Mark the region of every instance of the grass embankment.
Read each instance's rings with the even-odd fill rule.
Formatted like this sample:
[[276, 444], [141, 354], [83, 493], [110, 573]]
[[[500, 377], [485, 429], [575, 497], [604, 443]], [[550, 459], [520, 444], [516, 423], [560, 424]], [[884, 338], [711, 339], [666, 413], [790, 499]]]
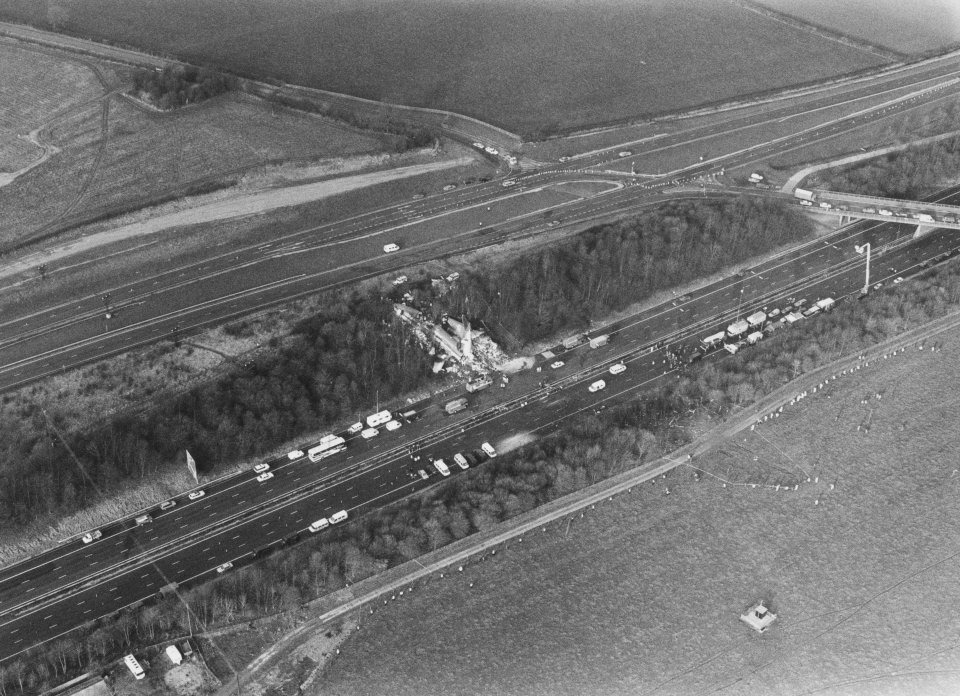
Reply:
[[[798, 693], [853, 694], [952, 693], [958, 690], [956, 624], [950, 609], [960, 597], [955, 577], [960, 535], [957, 462], [948, 455], [960, 444], [953, 414], [960, 373], [960, 333], [936, 337], [943, 351], [909, 350], [843, 377], [785, 410], [780, 417], [699, 456], [694, 464], [704, 470], [699, 481], [683, 466], [652, 485], [641, 486], [565, 524], [554, 525], [442, 579], [436, 577], [397, 600], [359, 617], [363, 629], [352, 634], [309, 694], [583, 694]], [[771, 601], [779, 621], [761, 638], [738, 621], [738, 614], [759, 598]]]

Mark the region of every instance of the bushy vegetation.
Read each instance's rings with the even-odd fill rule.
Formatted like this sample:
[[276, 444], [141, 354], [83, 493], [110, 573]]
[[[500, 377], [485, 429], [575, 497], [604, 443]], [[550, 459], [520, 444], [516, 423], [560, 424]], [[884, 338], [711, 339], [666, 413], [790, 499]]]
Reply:
[[454, 315], [464, 314], [485, 323], [503, 344], [516, 348], [554, 334], [559, 330], [585, 327], [589, 320], [619, 310], [661, 291], [708, 275], [783, 244], [798, 241], [813, 234], [810, 221], [790, 207], [775, 201], [747, 198], [732, 202], [702, 201], [677, 203], [633, 218], [595, 227], [569, 240], [519, 258], [491, 272], [464, 273], [452, 292], [442, 298], [447, 310]]
[[920, 199], [943, 187], [943, 183], [955, 181], [960, 167], [960, 138], [951, 138], [927, 145], [895, 153], [846, 168], [824, 172], [811, 178], [810, 185], [836, 191], [897, 198]]
[[177, 108], [202, 101], [237, 88], [238, 82], [236, 78], [207, 67], [198, 67], [187, 65], [171, 65], [159, 71], [147, 70], [137, 70], [134, 74], [134, 93], [144, 95], [154, 105], [164, 110]]
[[[745, 406], [791, 380], [797, 372], [807, 372], [844, 355], [850, 355], [953, 311], [960, 305], [960, 267], [955, 263], [931, 270], [896, 293], [878, 293], [862, 301], [841, 304], [832, 312], [804, 322], [804, 330], [784, 330], [734, 357], [695, 365], [677, 381], [625, 404], [577, 420], [556, 435], [487, 462], [420, 495], [372, 512], [343, 528], [327, 533], [214, 581], [185, 591], [184, 598], [203, 628], [213, 625], [241, 621], [295, 607], [310, 598], [319, 596], [461, 538], [670, 451], [688, 441], [687, 422], [690, 413], [704, 410], [722, 416], [739, 406]], [[83, 627], [68, 637], [34, 652], [29, 658], [0, 671], [0, 678], [12, 689], [22, 678], [26, 691], [37, 691], [80, 671], [95, 669], [134, 649], [186, 633], [189, 626], [186, 610], [175, 597]]]
[[140, 415], [120, 415], [92, 432], [65, 433], [65, 441], [77, 462], [51, 430], [63, 431], [56, 414], [47, 415], [35, 408], [20, 424], [8, 424], [0, 438], [5, 456], [0, 463], [0, 522], [6, 525], [23, 524], [44, 513], [67, 513], [85, 506], [95, 498], [97, 489], [115, 491], [129, 479], [147, 477], [181, 459], [187, 447], [206, 471], [262, 453], [295, 436], [316, 431], [379, 399], [385, 400], [420, 387], [430, 375], [429, 360], [404, 325], [395, 319], [389, 301], [356, 297], [346, 300], [332, 297], [328, 309], [299, 324], [278, 350], [263, 354], [237, 366], [218, 379], [161, 401], [154, 410]]

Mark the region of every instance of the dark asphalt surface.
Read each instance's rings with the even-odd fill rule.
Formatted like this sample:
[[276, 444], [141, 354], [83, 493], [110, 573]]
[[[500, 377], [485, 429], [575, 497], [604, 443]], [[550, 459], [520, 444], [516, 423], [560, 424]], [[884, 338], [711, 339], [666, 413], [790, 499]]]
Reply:
[[[274, 478], [260, 484], [252, 471], [204, 486], [205, 496], [193, 502], [180, 495], [176, 508], [163, 512], [153, 509], [154, 522], [137, 528], [130, 520], [103, 528], [103, 538], [88, 545], [72, 539], [56, 549], [0, 571], [0, 661], [92, 619], [152, 597], [166, 584], [213, 577], [217, 566], [229, 560], [238, 566], [304, 535], [310, 522], [344, 508], [354, 516], [432, 485], [441, 478], [427, 463], [430, 457], [443, 457], [455, 477], [462, 472], [452, 461], [455, 452], [475, 452], [475, 464], [483, 459], [478, 446], [488, 440], [499, 449], [556, 431], [566, 419], [627, 397], [664, 379], [676, 378], [660, 351], [647, 352], [656, 341], [696, 343], [702, 337], [759, 308], [785, 304], [788, 298], [842, 297], [857, 293], [863, 284], [863, 261], [852, 246], [870, 240], [875, 250], [873, 283], [911, 272], [925, 259], [957, 247], [960, 241], [947, 231], [937, 232], [911, 243], [912, 227], [863, 222], [807, 244], [800, 249], [702, 289], [682, 302], [668, 303], [616, 324], [614, 341], [602, 348], [569, 350], [562, 356], [566, 364], [558, 370], [530, 371], [514, 378], [506, 389], [495, 388], [471, 396], [471, 409], [454, 417], [443, 416], [440, 405], [418, 405], [423, 418], [367, 441], [354, 435], [346, 452], [317, 463], [282, 459], [271, 462]], [[589, 393], [588, 384], [602, 377], [608, 385], [602, 392]], [[609, 365], [624, 360], [628, 370], [615, 376], [608, 373]], [[432, 473], [425, 482], [414, 472], [421, 467]], [[722, 350], [707, 359], [725, 359]], [[414, 463], [411, 450], [423, 458]]]

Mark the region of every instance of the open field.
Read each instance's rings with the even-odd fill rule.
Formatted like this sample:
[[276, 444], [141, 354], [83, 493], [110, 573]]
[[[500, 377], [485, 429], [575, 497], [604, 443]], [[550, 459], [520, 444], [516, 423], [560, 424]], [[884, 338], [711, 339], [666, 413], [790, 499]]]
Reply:
[[[706, 694], [846, 694], [955, 693], [960, 686], [959, 619], [951, 609], [960, 596], [955, 580], [960, 536], [958, 463], [948, 455], [960, 444], [954, 422], [960, 334], [942, 335], [943, 351], [911, 349], [831, 382], [827, 388], [784, 410], [783, 416], [698, 457], [693, 463], [702, 469], [700, 482], [686, 466], [563, 524], [551, 526], [443, 579], [435, 577], [418, 591], [362, 617], [362, 629], [349, 638], [312, 693], [335, 694]], [[738, 615], [757, 599], [770, 600], [780, 619], [766, 635], [758, 636], [738, 621]]]
[[[384, 145], [377, 138], [344, 129], [314, 117], [282, 109], [276, 112], [259, 103], [229, 97], [217, 99], [172, 115], [144, 113], [120, 98], [111, 99], [110, 136], [89, 188], [74, 216], [90, 217], [137, 208], [177, 193], [185, 194], [236, 182], [247, 169], [279, 160], [310, 160], [383, 150]], [[62, 193], [77, 191], [81, 181], [96, 165], [100, 144], [100, 108], [90, 108], [51, 133], [54, 144], [62, 150], [45, 164], [0, 190], [0, 208], [4, 230], [3, 241], [10, 242], [22, 238], [57, 216], [69, 198]]]
[[[587, 6], [574, 1], [458, 3], [429, 0], [399, 3], [317, 3], [306, 0], [241, 0], [227, 5], [217, 0], [157, 4], [148, 0], [78, 0], [59, 6], [65, 16], [61, 26], [70, 33], [122, 43], [200, 63], [211, 62], [239, 71], [378, 100], [459, 111], [528, 134], [669, 111], [866, 68], [880, 63], [877, 56], [807, 33], [729, 3], [611, 0]], [[47, 26], [46, 1], [20, 0], [0, 11], [0, 17]]]
[[0, 102], [0, 172], [14, 172], [28, 165], [41, 156], [43, 150], [25, 139], [27, 134], [43, 125], [56, 115], [73, 109], [83, 102], [98, 97], [102, 92], [100, 84], [92, 70], [78, 63], [58, 60], [45, 55], [22, 50], [5, 43], [0, 43], [0, 82], [3, 86], [3, 98]]
[[881, 45], [900, 52], [915, 54], [940, 49], [960, 43], [960, 7], [952, 0], [914, 0], [910, 2], [899, 0], [846, 0], [839, 2], [832, 0], [760, 0], [760, 4], [847, 35]]

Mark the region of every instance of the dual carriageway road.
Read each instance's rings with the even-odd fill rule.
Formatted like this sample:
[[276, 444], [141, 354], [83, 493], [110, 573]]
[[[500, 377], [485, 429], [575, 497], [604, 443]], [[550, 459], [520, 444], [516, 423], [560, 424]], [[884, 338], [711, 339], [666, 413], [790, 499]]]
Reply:
[[[607, 346], [593, 350], [577, 349], [563, 354], [564, 367], [518, 375], [505, 390], [495, 389], [475, 395], [470, 410], [455, 417], [444, 417], [438, 405], [417, 405], [424, 417], [366, 442], [354, 435], [346, 452], [318, 463], [282, 458], [270, 463], [275, 478], [260, 484], [251, 470], [205, 485], [205, 496], [192, 502], [182, 495], [170, 511], [151, 510], [155, 522], [137, 527], [130, 519], [103, 527], [103, 537], [86, 546], [76, 539], [0, 572], [0, 661], [95, 618], [154, 597], [165, 585], [214, 577], [216, 566], [229, 561], [239, 566], [304, 534], [310, 522], [344, 508], [354, 516], [428, 487], [440, 477], [436, 472], [425, 482], [415, 472], [435, 456], [451, 462], [453, 453], [475, 451], [484, 440], [504, 449], [515, 435], [525, 439], [553, 433], [568, 419], [635, 395], [637, 391], [677, 377], [660, 350], [650, 350], [656, 342], [690, 343], [759, 308], [785, 304], [792, 298], [842, 297], [857, 293], [862, 284], [863, 262], [852, 247], [869, 240], [881, 254], [874, 261], [878, 283], [886, 276], [911, 273], [923, 260], [958, 247], [958, 240], [943, 231], [914, 242], [902, 226], [861, 222], [810, 243], [692, 293], [687, 300], [666, 303], [610, 327], [616, 338]], [[607, 383], [606, 390], [593, 394], [586, 387], [601, 376]], [[623, 360], [628, 370], [613, 377], [607, 367]], [[721, 350], [707, 359], [727, 359]], [[462, 472], [451, 465], [452, 477]]]
[[[616, 340], [596, 351], [566, 354], [564, 368], [519, 376], [502, 392], [479, 394], [468, 413], [442, 421], [434, 405], [423, 418], [370, 441], [351, 440], [348, 451], [322, 463], [272, 461], [273, 479], [260, 484], [249, 471], [208, 484], [205, 497], [191, 502], [183, 495], [174, 509], [154, 512], [155, 522], [137, 528], [129, 519], [103, 527], [103, 538], [85, 546], [77, 539], [0, 572], [0, 661], [94, 619], [155, 596], [164, 585], [212, 577], [217, 566], [228, 561], [241, 564], [302, 534], [311, 521], [345, 508], [355, 515], [431, 486], [438, 476], [423, 482], [415, 473], [432, 455], [450, 462], [455, 451], [475, 451], [482, 441], [508, 445], [508, 435], [541, 436], [557, 430], [564, 421], [676, 376], [659, 350], [648, 352], [656, 342], [694, 342], [738, 316], [797, 297], [846, 296], [862, 286], [862, 261], [852, 246], [869, 240], [883, 254], [873, 260], [878, 277], [907, 273], [922, 260], [958, 247], [952, 234], [937, 231], [915, 243], [906, 243], [912, 230], [889, 224], [857, 223], [757, 266], [740, 277], [720, 281], [691, 294], [691, 299], [658, 307], [615, 325]], [[585, 179], [611, 180], [611, 174], [581, 170], [623, 161], [606, 153], [570, 166], [555, 165], [519, 176], [516, 188], [505, 188], [496, 180], [286, 234], [269, 242], [234, 249], [105, 288], [78, 300], [49, 302], [28, 312], [11, 307], [0, 326], [0, 391], [168, 336], [179, 335], [303, 295], [403, 268], [422, 260], [551, 229], [539, 211], [501, 219], [488, 208], [557, 184]], [[659, 178], [614, 177], [618, 187], [595, 197], [550, 206], [563, 225], [577, 225], [653, 206], [677, 196], [661, 189], [676, 179], [688, 179], [818, 141], [913, 106], [906, 102], [787, 133]], [[719, 125], [699, 126], [636, 149], [627, 161], [688, 144], [693, 137], [714, 137], [732, 128], [728, 117]], [[739, 130], [774, 123], [790, 125], [791, 117], [827, 107], [822, 99], [806, 106], [778, 108], [737, 125]], [[450, 230], [449, 220], [493, 213], [486, 225]], [[402, 242], [402, 253], [384, 257], [379, 250], [389, 241]], [[585, 388], [602, 374], [609, 386], [594, 395]], [[610, 364], [623, 360], [629, 369], [615, 377], [606, 372]], [[102, 294], [109, 293], [112, 319], [105, 319]], [[426, 223], [439, 220], [444, 224], [428, 229]], [[411, 450], [424, 457], [413, 463]]]

